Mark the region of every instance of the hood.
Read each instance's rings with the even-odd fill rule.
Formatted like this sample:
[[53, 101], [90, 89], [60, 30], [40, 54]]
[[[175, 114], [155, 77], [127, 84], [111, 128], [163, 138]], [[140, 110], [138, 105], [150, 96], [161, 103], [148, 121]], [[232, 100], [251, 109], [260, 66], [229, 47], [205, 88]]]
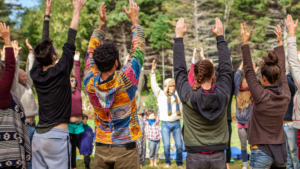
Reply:
[[194, 109], [199, 113], [205, 118], [208, 120], [212, 121], [216, 119], [224, 113], [225, 116], [227, 111], [225, 109], [228, 103], [229, 96], [227, 96], [218, 90], [216, 85], [214, 93], [203, 93], [202, 90], [198, 89], [195, 93], [194, 92], [191, 98], [191, 103]]
[[[165, 80], [163, 84], [164, 90], [165, 95], [168, 95], [168, 90], [169, 86], [175, 85], [175, 80], [171, 78], [169, 78]], [[176, 92], [176, 89], [175, 90]]]

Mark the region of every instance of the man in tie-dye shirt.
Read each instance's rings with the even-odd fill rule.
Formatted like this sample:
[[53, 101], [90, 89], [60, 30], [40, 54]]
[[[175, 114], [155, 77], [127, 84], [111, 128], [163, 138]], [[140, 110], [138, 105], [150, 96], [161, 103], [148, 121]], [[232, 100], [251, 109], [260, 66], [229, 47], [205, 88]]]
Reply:
[[133, 37], [130, 57], [126, 65], [122, 69], [120, 63], [119, 52], [115, 44], [111, 43], [103, 43], [106, 35], [102, 29], [106, 22], [105, 9], [105, 3], [102, 3], [99, 14], [101, 22], [97, 30], [95, 29], [89, 43], [86, 59], [86, 65], [84, 75], [84, 84], [88, 93], [90, 101], [94, 108], [95, 114], [96, 150], [93, 168], [127, 168], [134, 169], [139, 168], [139, 156], [135, 141], [143, 136], [142, 135], [138, 121], [135, 97], [135, 94], [139, 80], [141, 68], [143, 66], [145, 51], [145, 42], [143, 29], [139, 24], [138, 18], [139, 8], [136, 3], [131, 0], [129, 1], [130, 7], [128, 12], [124, 6], [123, 8], [126, 14], [133, 24], [132, 29], [132, 35]]

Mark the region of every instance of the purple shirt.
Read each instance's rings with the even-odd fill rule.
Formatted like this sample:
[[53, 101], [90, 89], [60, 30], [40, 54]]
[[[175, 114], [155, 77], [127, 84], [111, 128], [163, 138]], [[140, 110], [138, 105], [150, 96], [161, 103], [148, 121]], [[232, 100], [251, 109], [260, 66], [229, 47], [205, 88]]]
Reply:
[[77, 88], [72, 94], [72, 107], [71, 116], [81, 116], [83, 115], [82, 111], [82, 107], [81, 90], [81, 84], [80, 67], [80, 61], [75, 61], [75, 75], [77, 82]]

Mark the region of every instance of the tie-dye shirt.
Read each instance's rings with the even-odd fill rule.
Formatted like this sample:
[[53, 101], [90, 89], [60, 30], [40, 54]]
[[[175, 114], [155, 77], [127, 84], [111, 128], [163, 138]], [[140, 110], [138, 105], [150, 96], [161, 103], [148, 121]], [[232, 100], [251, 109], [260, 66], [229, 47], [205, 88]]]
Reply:
[[145, 41], [143, 28], [139, 25], [134, 25], [132, 28], [132, 37], [133, 35], [130, 57], [126, 65], [120, 70], [115, 71], [111, 80], [100, 83], [101, 73], [97, 68], [93, 59], [93, 53], [97, 46], [101, 45], [104, 41], [106, 35], [103, 31], [98, 29], [94, 30], [93, 34], [90, 40], [85, 64], [86, 65], [84, 75], [84, 84], [88, 93], [90, 101], [94, 108], [95, 114], [95, 120], [96, 142], [107, 144], [122, 144], [134, 141], [142, 137], [141, 129], [138, 122], [136, 101], [135, 100], [135, 94], [139, 80], [141, 69], [143, 65], [145, 53]]

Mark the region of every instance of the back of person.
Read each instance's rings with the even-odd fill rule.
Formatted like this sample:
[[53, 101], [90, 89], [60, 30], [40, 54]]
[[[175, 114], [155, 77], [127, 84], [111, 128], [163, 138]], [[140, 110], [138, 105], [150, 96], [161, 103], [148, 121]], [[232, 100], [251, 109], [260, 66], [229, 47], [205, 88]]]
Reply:
[[223, 28], [222, 23], [219, 18], [216, 18], [216, 29], [212, 26], [213, 33], [216, 37], [219, 54], [219, 73], [218, 82], [215, 86], [214, 81], [215, 76], [213, 64], [207, 60], [198, 61], [195, 65], [194, 70], [194, 77], [196, 82], [196, 86], [192, 88], [188, 81], [188, 74], [186, 70], [186, 63], [184, 53], [183, 36], [186, 30], [186, 24], [184, 24], [184, 19], [182, 18], [177, 22], [176, 29], [176, 34], [173, 58], [175, 79], [176, 83], [176, 88], [183, 105], [184, 139], [187, 155], [187, 169], [200, 169], [204, 168], [219, 169], [226, 169], [226, 161], [224, 151], [227, 149], [228, 145], [229, 134], [227, 124], [227, 108], [232, 88], [232, 65], [230, 59], [230, 55], [228, 47], [223, 35]]

